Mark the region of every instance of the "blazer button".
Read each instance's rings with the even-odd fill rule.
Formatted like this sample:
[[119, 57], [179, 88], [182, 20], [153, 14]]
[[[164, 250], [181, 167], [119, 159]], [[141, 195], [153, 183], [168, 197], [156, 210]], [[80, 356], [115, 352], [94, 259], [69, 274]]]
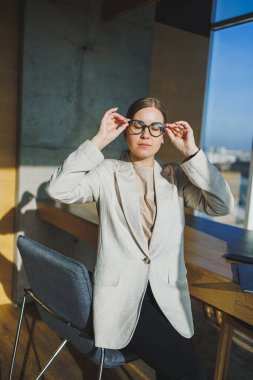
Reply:
[[145, 264], [150, 264], [150, 259], [147, 257], [146, 256], [143, 260]]

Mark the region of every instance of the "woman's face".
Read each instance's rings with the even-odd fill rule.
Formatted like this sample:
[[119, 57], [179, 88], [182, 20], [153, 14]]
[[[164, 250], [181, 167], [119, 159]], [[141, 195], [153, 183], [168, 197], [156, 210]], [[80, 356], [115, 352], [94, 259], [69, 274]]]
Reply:
[[[155, 155], [159, 150], [163, 139], [163, 135], [156, 137], [151, 136], [149, 132], [148, 128], [145, 128], [141, 134], [136, 135], [131, 133], [131, 132], [128, 126], [126, 129], [126, 140], [133, 159], [138, 160], [149, 159], [153, 159]], [[158, 122], [164, 123], [164, 119], [162, 113], [157, 109], [153, 107], [148, 107], [140, 110], [133, 115], [132, 119], [142, 120], [146, 125], [150, 125], [151, 123]]]

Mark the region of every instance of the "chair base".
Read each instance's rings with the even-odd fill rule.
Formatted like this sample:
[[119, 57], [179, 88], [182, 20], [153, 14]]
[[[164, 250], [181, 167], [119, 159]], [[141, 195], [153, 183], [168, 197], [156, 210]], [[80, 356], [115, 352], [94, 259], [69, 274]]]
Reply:
[[[20, 335], [23, 320], [26, 303], [28, 295], [30, 295], [31, 291], [30, 289], [25, 289], [25, 293], [23, 298], [22, 305], [19, 318], [17, 330], [15, 340], [13, 352], [10, 367], [9, 373], [8, 380], [12, 380], [13, 378], [13, 371], [17, 352]], [[60, 345], [42, 370], [36, 378], [35, 380], [39, 380], [41, 377], [52, 363], [57, 356], [65, 346], [67, 344], [67, 340], [65, 339]], [[101, 355], [100, 360], [97, 380], [102, 380], [102, 377], [104, 362], [105, 351], [104, 348], [101, 348]], [[36, 302], [36, 298], [35, 296], [35, 300]]]

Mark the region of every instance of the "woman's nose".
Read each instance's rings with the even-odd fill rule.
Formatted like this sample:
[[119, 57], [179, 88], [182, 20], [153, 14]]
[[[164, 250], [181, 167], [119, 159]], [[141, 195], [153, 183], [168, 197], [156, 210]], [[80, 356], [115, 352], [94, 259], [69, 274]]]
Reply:
[[145, 127], [141, 135], [141, 137], [145, 138], [149, 138], [150, 136], [149, 130], [148, 127]]

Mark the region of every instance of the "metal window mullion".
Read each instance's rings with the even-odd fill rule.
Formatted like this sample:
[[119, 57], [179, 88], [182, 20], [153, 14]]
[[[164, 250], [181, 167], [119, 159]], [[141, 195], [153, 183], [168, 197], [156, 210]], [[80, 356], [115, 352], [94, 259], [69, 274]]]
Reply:
[[211, 26], [211, 30], [218, 30], [234, 26], [249, 22], [253, 20], [253, 12], [246, 14], [231, 18], [216, 22], [212, 23]]
[[249, 230], [252, 230], [253, 232], [253, 140], [252, 143], [251, 154], [250, 167], [248, 180], [247, 195], [247, 199], [246, 203], [245, 216], [244, 227]]

